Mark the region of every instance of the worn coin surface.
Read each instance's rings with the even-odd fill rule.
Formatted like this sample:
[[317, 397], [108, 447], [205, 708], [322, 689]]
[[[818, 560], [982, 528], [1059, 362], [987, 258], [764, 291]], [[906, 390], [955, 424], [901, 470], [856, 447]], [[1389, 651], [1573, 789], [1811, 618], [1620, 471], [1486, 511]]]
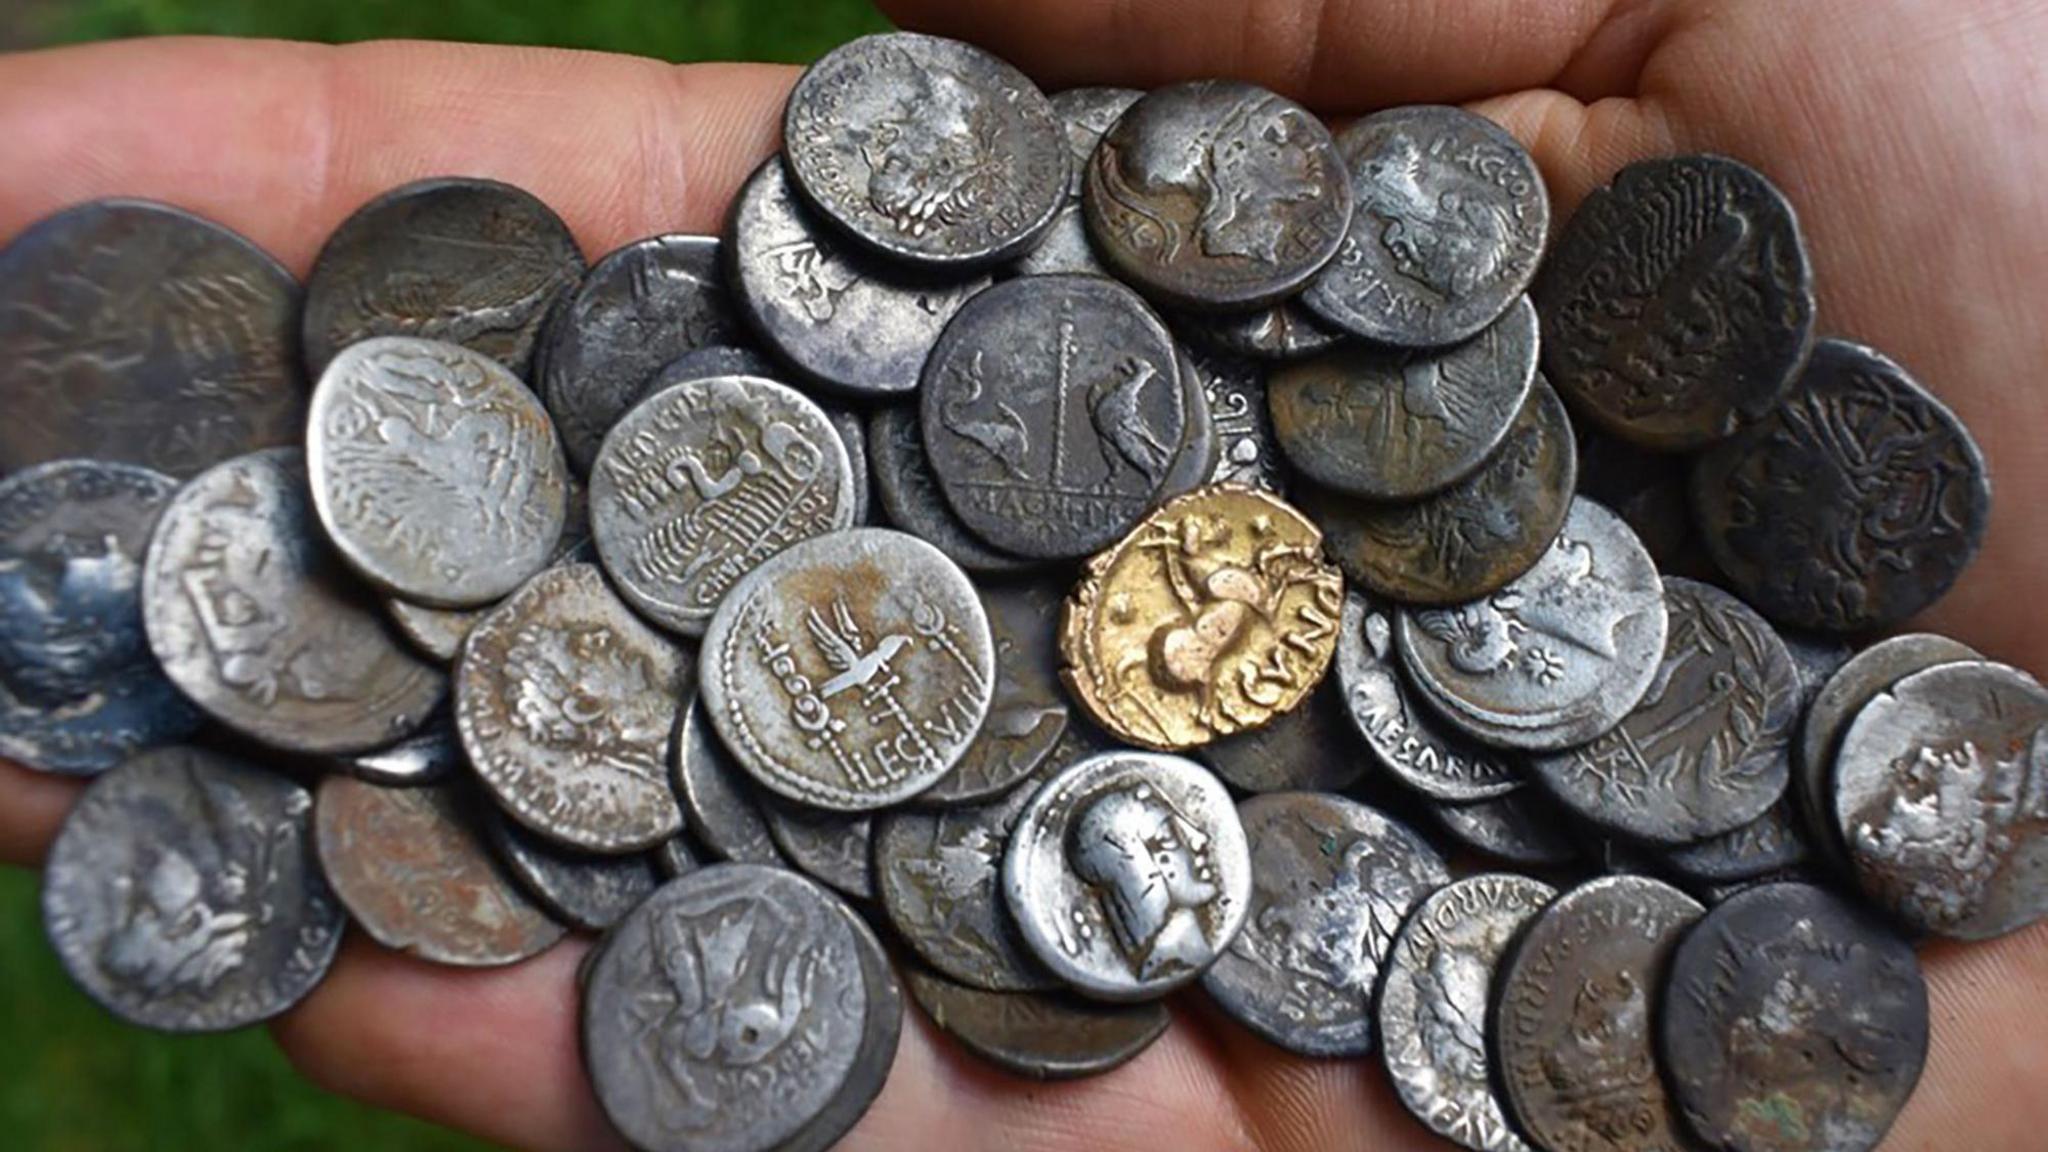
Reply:
[[420, 726], [447, 692], [445, 673], [416, 656], [390, 631], [380, 612], [322, 541], [311, 505], [304, 454], [298, 449], [269, 449], [219, 464], [185, 485], [163, 511], [146, 556], [142, 580], [144, 616], [151, 650], [174, 684], [206, 713], [238, 732], [285, 750], [319, 753], [361, 752], [406, 736]]
[[[200, 714], [170, 682], [148, 649], [141, 603], [141, 567], [151, 530], [178, 486], [169, 476], [138, 466], [82, 459], [38, 465], [0, 480], [0, 756], [43, 771], [86, 776], [110, 769], [143, 748], [182, 741], [199, 727]], [[1053, 625], [1049, 611], [1041, 623], [1049, 639]]]
[[1323, 123], [1300, 106], [1258, 86], [1235, 81], [1206, 80], [1157, 88], [1132, 105], [1104, 135], [1088, 166], [1083, 195], [1090, 231], [1108, 265], [1141, 290], [1175, 306], [1205, 311], [1243, 310], [1274, 303], [1294, 294], [1336, 254], [1351, 216], [1354, 197], [1342, 158]]
[[[468, 635], [494, 605], [463, 609], [427, 607], [396, 598], [386, 598], [385, 612], [400, 635], [418, 651], [445, 664], [454, 664]], [[567, 503], [563, 529], [548, 563], [596, 562], [596, 553], [589, 537], [587, 497], [583, 483], [571, 475], [567, 488]]]
[[1055, 584], [1043, 582], [986, 586], [977, 590], [990, 623], [995, 655], [995, 687], [988, 717], [957, 765], [917, 799], [920, 805], [950, 805], [988, 801], [1013, 789], [1034, 772], [1060, 743], [1070, 721], [1071, 709], [1058, 676], [1057, 617], [1064, 591]]
[[785, 862], [771, 837], [760, 806], [742, 772], [710, 726], [701, 702], [693, 696], [680, 718], [671, 756], [672, 783], [687, 815], [686, 826], [715, 857], [737, 863], [780, 865]]
[[1871, 699], [1843, 734], [1835, 769], [1834, 810], [1860, 885], [1909, 929], [1965, 940], [1986, 939], [2012, 932], [2048, 915], [2048, 727], [2048, 690], [2021, 670], [1983, 660], [1939, 665], [1906, 677]]
[[355, 922], [380, 944], [440, 964], [469, 967], [512, 965], [550, 948], [565, 931], [530, 901], [490, 850], [480, 830], [483, 800], [464, 784], [386, 789], [344, 776], [329, 776], [321, 783], [314, 810], [319, 858], [324, 872]]
[[850, 812], [885, 808], [925, 792], [959, 762], [981, 728], [993, 702], [994, 646], [986, 613], [966, 575], [930, 545], [913, 537], [884, 529], [857, 529], [805, 541], [773, 557], [741, 580], [713, 615], [700, 656], [701, 700], [717, 733], [750, 776], [773, 792], [814, 807]]
[[1079, 200], [1070, 200], [1061, 207], [1053, 222], [1033, 248], [1005, 267], [1004, 274], [1010, 276], [1026, 276], [1072, 274], [1111, 277], [1113, 273], [1102, 264], [1087, 230], [1084, 208]]
[[396, 787], [438, 784], [457, 774], [469, 772], [469, 761], [461, 745], [452, 716], [445, 710], [438, 710], [418, 733], [389, 746], [369, 752], [336, 757], [328, 762], [330, 767], [374, 785]]
[[182, 478], [254, 449], [296, 443], [303, 434], [307, 395], [298, 360], [296, 322], [300, 296], [297, 284], [277, 261], [236, 233], [168, 205], [136, 200], [99, 200], [67, 208], [32, 225], [0, 250], [0, 405], [9, 417], [0, 427], [0, 473], [66, 457], [130, 462]]
[[362, 205], [333, 232], [318, 256], [307, 281], [303, 322], [304, 353], [309, 373], [316, 377], [343, 347], [374, 336], [409, 336], [445, 341], [473, 349], [526, 379], [543, 324], [559, 301], [574, 291], [585, 270], [584, 258], [567, 226], [542, 201], [512, 186], [484, 179], [438, 178], [408, 183]]
[[906, 405], [877, 409], [868, 420], [867, 439], [874, 472], [877, 498], [889, 523], [936, 546], [947, 557], [970, 572], [999, 575], [1025, 571], [1043, 562], [1001, 552], [980, 540], [960, 520], [947, 503], [927, 457], [916, 406]]
[[1631, 527], [1662, 573], [1722, 582], [1694, 522], [1689, 486], [1693, 457], [1647, 450], [1610, 435], [1585, 420], [1574, 423], [1578, 454], [1577, 493], [1611, 509]]
[[1299, 1054], [1322, 1057], [1358, 1057], [1371, 1052], [1375, 1041], [1371, 1006], [1382, 968], [1404, 919], [1425, 897], [1451, 880], [1443, 860], [1422, 836], [1368, 806], [1330, 794], [1298, 792], [1260, 795], [1239, 804], [1239, 817], [1250, 846], [1252, 881], [1250, 905], [1244, 928], [1202, 978], [1203, 988], [1229, 1015], [1272, 1043]]
[[1203, 392], [1209, 414], [1219, 440], [1218, 461], [1207, 480], [1214, 483], [1231, 483], [1284, 494], [1289, 476], [1271, 422], [1267, 399], [1267, 371], [1259, 362], [1240, 356], [1188, 347], [1182, 365], [1184, 373], [1190, 371]]
[[1784, 872], [1805, 863], [1809, 853], [1808, 841], [1793, 794], [1789, 788], [1763, 815], [1731, 831], [1667, 850], [1661, 860], [1669, 871], [1685, 878], [1719, 886]]
[[1515, 749], [1555, 751], [1585, 743], [1612, 729], [1649, 690], [1661, 666], [1669, 622], [1658, 573], [1632, 532], [1611, 512], [1585, 499], [1575, 499], [1563, 530], [1535, 567], [1494, 595], [1449, 609], [1403, 610], [1397, 624], [1398, 647], [1403, 664], [1423, 699], [1451, 724], [1489, 744]]
[[1299, 705], [1325, 674], [1333, 654], [1342, 600], [1341, 578], [1321, 556], [1321, 533], [1309, 520], [1269, 493], [1216, 485], [1176, 498], [1157, 509], [1116, 547], [1095, 557], [1065, 607], [1061, 621], [1062, 677], [1080, 704], [1103, 726], [1129, 743], [1169, 750], [1195, 747], [1229, 734], [1258, 728]]
[[1523, 788], [1492, 799], [1458, 804], [1434, 801], [1428, 810], [1447, 834], [1468, 849], [1520, 867], [1539, 869], [1560, 867], [1576, 861], [1581, 855], [1577, 836], [1567, 817], [1539, 789]]
[[1480, 874], [1441, 887], [1421, 901], [1391, 943], [1376, 1009], [1380, 1048], [1398, 1098], [1418, 1121], [1435, 1133], [1475, 1152], [1531, 1152], [1509, 1123], [1495, 1088], [1486, 1028], [1494, 976], [1519, 932], [1558, 894], [1549, 885], [1511, 874]]
[[1275, 434], [1288, 462], [1318, 484], [1357, 496], [1382, 501], [1410, 501], [1441, 490], [1476, 471], [1502, 444], [1536, 381], [1537, 325], [1534, 308], [1519, 297], [1504, 315], [1471, 339], [1445, 350], [1416, 353], [1357, 344], [1274, 372], [1267, 390]]
[[859, 38], [828, 53], [804, 72], [789, 95], [784, 116], [784, 155], [793, 183], [815, 209], [857, 242], [890, 259], [945, 270], [979, 267], [1012, 258], [1031, 248], [1068, 196], [1072, 165], [1065, 129], [1045, 95], [1015, 67], [980, 48], [957, 41], [903, 31]]
[[989, 284], [987, 277], [931, 282], [904, 272], [900, 267], [854, 251], [829, 234], [792, 195], [781, 159], [771, 156], [738, 193], [727, 238], [730, 284], [735, 304], [764, 343], [811, 380], [857, 399], [878, 400], [909, 396], [918, 386], [920, 369], [938, 335], [961, 305]]
[[1325, 677], [1302, 704], [1273, 718], [1267, 725], [1220, 738], [1195, 750], [1192, 755], [1234, 788], [1247, 793], [1289, 792], [1336, 792], [1351, 786], [1368, 767], [1369, 757], [1349, 721], [1342, 693], [1334, 677]]
[[902, 940], [930, 966], [953, 980], [990, 991], [1015, 992], [1056, 989], [1061, 983], [1035, 961], [1019, 936], [999, 886], [1002, 858], [1012, 830], [1034, 791], [1027, 783], [984, 805], [935, 812], [903, 811], [881, 817], [874, 832], [874, 877], [882, 905]]
[[537, 389], [544, 398], [572, 467], [587, 473], [609, 428], [641, 398], [658, 372], [682, 355], [703, 347], [732, 344], [744, 338], [743, 328], [727, 297], [720, 241], [714, 237], [672, 234], [653, 237], [623, 246], [599, 260], [549, 323]]
[[655, 866], [661, 879], [673, 879], [693, 872], [707, 862], [700, 851], [686, 835], [679, 835], [661, 843], [651, 854]]
[[1676, 1102], [1693, 1131], [1711, 1147], [1739, 1152], [1869, 1152], [1878, 1146], [1920, 1079], [1929, 1041], [1929, 996], [1913, 949], [1870, 912], [1816, 886], [1786, 883], [1749, 888], [1715, 907], [1675, 950], [1658, 1021], [1660, 1050]]
[[1899, 624], [1943, 597], [1976, 555], [1989, 521], [1991, 489], [1985, 460], [1963, 423], [1895, 363], [1871, 349], [1835, 339], [1820, 342], [1796, 388], [1736, 438], [1703, 456], [1694, 471], [1692, 493], [1705, 544], [1733, 587], [1772, 620], [1825, 632], [1859, 632]]
[[1223, 461], [1223, 439], [1210, 408], [1207, 390], [1183, 347], [1179, 351], [1179, 373], [1186, 421], [1184, 435], [1160, 485], [1155, 504], [1212, 482]]
[[1069, 145], [1071, 162], [1069, 196], [1078, 201], [1084, 190], [1087, 167], [1101, 139], [1123, 114], [1145, 94], [1142, 90], [1118, 87], [1081, 87], [1063, 90], [1050, 96], [1051, 108], [1063, 127]]
[[1719, 156], [1688, 156], [1640, 162], [1622, 170], [1610, 188], [1595, 191], [1582, 203], [1550, 252], [1533, 292], [1542, 322], [1543, 366], [1552, 383], [1584, 414], [1623, 439], [1663, 451], [1697, 448], [1731, 436], [1742, 421], [1764, 415], [1792, 383], [1812, 345], [1815, 306], [1809, 265], [1793, 207], [1763, 175], [1738, 162]]
[[701, 634], [715, 607], [751, 569], [793, 543], [852, 526], [855, 507], [853, 476], [844, 446], [825, 412], [793, 388], [763, 378], [732, 376], [678, 382], [640, 402], [614, 426], [598, 456], [589, 480], [591, 534], [606, 568], [625, 599], [659, 625], [686, 635]]
[[657, 888], [662, 880], [649, 854], [603, 855], [568, 852], [531, 833], [500, 812], [490, 812], [482, 820], [484, 832], [497, 856], [527, 893], [551, 917], [570, 928], [588, 932], [604, 932], [620, 920]]
[[831, 1102], [796, 1136], [777, 1147], [776, 1152], [829, 1152], [855, 1126], [877, 1099], [892, 1071], [905, 1015], [903, 990], [882, 942], [868, 922], [842, 902], [835, 907], [855, 935], [867, 999], [862, 1032], [853, 1068]]
[[1643, 876], [1623, 875], [1594, 879], [1564, 894], [1536, 917], [1496, 976], [1497, 1000], [1489, 1027], [1505, 1095], [1513, 1116], [1534, 1146], [1600, 1152], [1689, 1152], [1694, 1146], [1682, 1127], [1654, 1055], [1653, 1006], [1662, 992], [1672, 950], [1705, 911], [1697, 901], [1666, 884]]
[[1319, 355], [1337, 347], [1344, 339], [1342, 334], [1326, 327], [1292, 298], [1264, 308], [1241, 312], [1184, 315], [1177, 318], [1178, 326], [1190, 339], [1230, 354], [1272, 361], [1291, 361]]
[[1324, 489], [1305, 489], [1302, 501], [1329, 533], [1331, 552], [1348, 578], [1384, 596], [1410, 604], [1457, 604], [1486, 596], [1529, 572], [1555, 543], [1572, 510], [1577, 451], [1568, 414], [1553, 390], [1538, 380], [1509, 427], [1504, 441], [1476, 472], [1441, 491], [1409, 503], [1368, 503]]
[[763, 799], [761, 811], [768, 831], [784, 864], [821, 882], [848, 897], [868, 903], [876, 898], [873, 858], [874, 821], [870, 815], [825, 811], [769, 797]]
[[1055, 975], [1086, 996], [1113, 1001], [1151, 1000], [1198, 979], [1235, 939], [1250, 907], [1252, 879], [1246, 836], [1226, 788], [1214, 776], [1190, 761], [1169, 755], [1122, 751], [1087, 757], [1060, 771], [1034, 794], [1016, 825], [1005, 853], [1002, 875], [1004, 897], [1032, 953]]
[[904, 973], [910, 995], [938, 1028], [974, 1056], [1012, 1074], [1036, 1080], [1057, 1081], [1102, 1075], [1129, 1062], [1160, 1037], [1172, 1020], [1164, 1003], [1105, 1004], [1046, 994], [987, 992], [912, 968]]
[[312, 796], [290, 779], [227, 755], [193, 747], [163, 746], [145, 750], [89, 785], [67, 816], [44, 866], [41, 910], [52, 946], [68, 974], [92, 999], [127, 1022], [167, 1032], [213, 1032], [243, 1027], [281, 1014], [321, 982], [339, 946], [346, 918], [316, 862], [312, 840]]
[[562, 844], [592, 852], [615, 853], [648, 849], [682, 830], [682, 814], [668, 780], [666, 752], [680, 702], [687, 698], [691, 668], [685, 653], [632, 615], [593, 565], [571, 564], [545, 571], [491, 612], [466, 641], [455, 688], [456, 719], [464, 748], [491, 797], [524, 825]]

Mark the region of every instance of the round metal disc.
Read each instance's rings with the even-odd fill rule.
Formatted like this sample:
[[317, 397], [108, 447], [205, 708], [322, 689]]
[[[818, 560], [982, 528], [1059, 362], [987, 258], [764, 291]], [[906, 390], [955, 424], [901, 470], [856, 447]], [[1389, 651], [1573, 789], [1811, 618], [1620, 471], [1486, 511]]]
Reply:
[[672, 754], [672, 782], [687, 814], [687, 827], [716, 857], [733, 862], [779, 866], [786, 864], [772, 839], [751, 785], [713, 731], [699, 700], [692, 696], [679, 722]]
[[878, 500], [889, 523], [933, 545], [968, 572], [998, 575], [1028, 571], [1043, 562], [1001, 552], [977, 538], [960, 520], [947, 503], [926, 454], [917, 409], [913, 404], [877, 409], [868, 421], [867, 439], [874, 468]]
[[1048, 582], [980, 587], [980, 600], [989, 619], [995, 654], [995, 683], [993, 700], [987, 720], [956, 766], [916, 800], [921, 805], [951, 805], [991, 801], [1020, 786], [1058, 746], [1072, 718], [1072, 710], [1058, 677], [1057, 614], [1065, 589]]
[[764, 796], [761, 812], [770, 836], [783, 862], [843, 895], [865, 903], [876, 900], [874, 869], [874, 821], [870, 815], [828, 812]]
[[1352, 727], [1343, 692], [1333, 677], [1326, 676], [1303, 703], [1256, 729], [1227, 736], [1196, 749], [1192, 755], [1234, 788], [1248, 793], [1297, 792], [1338, 792], [1353, 784], [1368, 766], [1369, 756]]
[[1129, 1062], [1162, 1036], [1172, 1019], [1164, 1003], [1112, 1005], [1047, 994], [986, 992], [915, 969], [908, 969], [904, 978], [911, 996], [940, 1030], [974, 1056], [1014, 1075], [1044, 1081], [1070, 1080], [1105, 1074]]
[[484, 830], [499, 859], [526, 891], [551, 917], [573, 929], [600, 934], [612, 927], [658, 887], [662, 879], [652, 858], [647, 853], [609, 856], [568, 852], [528, 832], [500, 812], [489, 812], [483, 819]]

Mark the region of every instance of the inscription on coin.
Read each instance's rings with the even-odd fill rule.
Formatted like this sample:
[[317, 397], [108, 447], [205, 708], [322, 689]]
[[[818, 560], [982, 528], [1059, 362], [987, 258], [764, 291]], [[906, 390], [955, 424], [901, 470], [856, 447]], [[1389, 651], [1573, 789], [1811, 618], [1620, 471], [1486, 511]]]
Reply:
[[1212, 423], [1220, 441], [1218, 462], [1208, 478], [1210, 483], [1230, 483], [1285, 494], [1287, 473], [1271, 421], [1267, 399], [1268, 383], [1265, 369], [1257, 362], [1238, 356], [1188, 348], [1182, 370], [1190, 370], [1204, 392]]
[[905, 405], [879, 409], [868, 419], [867, 436], [875, 471], [877, 497], [889, 523], [936, 546], [942, 553], [968, 571], [983, 574], [1004, 574], [1027, 570], [1040, 562], [1002, 552], [981, 541], [963, 524], [948, 505], [927, 457], [916, 406]]

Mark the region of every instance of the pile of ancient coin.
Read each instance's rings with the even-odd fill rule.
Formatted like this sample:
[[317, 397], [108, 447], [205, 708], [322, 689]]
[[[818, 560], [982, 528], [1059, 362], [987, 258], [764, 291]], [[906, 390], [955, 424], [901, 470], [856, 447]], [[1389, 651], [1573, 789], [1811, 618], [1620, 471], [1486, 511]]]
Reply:
[[1288, 99], [1233, 81], [1044, 95], [1013, 68], [966, 44], [895, 34], [851, 43], [809, 69], [788, 100], [784, 147], [740, 192], [724, 237], [654, 236], [586, 265], [566, 227], [534, 197], [483, 179], [416, 182], [365, 204], [328, 241], [303, 288], [245, 239], [161, 204], [97, 201], [49, 217], [0, 252], [0, 751], [46, 771], [97, 776], [54, 845], [44, 890], [49, 937], [77, 982], [124, 1019], [170, 1031], [236, 1028], [284, 1012], [320, 982], [345, 927], [436, 964], [511, 965], [576, 932], [602, 933], [580, 987], [587, 1072], [611, 1121], [647, 1152], [819, 1150], [850, 1129], [883, 1086], [909, 997], [966, 1052], [1025, 1078], [1100, 1075], [1139, 1055], [1168, 1025], [1162, 997], [1191, 986], [1280, 1050], [1381, 1062], [1421, 1124], [1474, 1150], [1871, 1149], [1915, 1087], [1928, 1043], [1928, 999], [1910, 940], [2006, 934], [2048, 912], [2048, 690], [1948, 639], [1890, 632], [1944, 594], [1976, 552], [1989, 512], [1985, 464], [1960, 422], [1897, 364], [1863, 346], [1816, 338], [1808, 257], [1790, 204], [1759, 174], [1730, 159], [1688, 156], [1630, 167], [1553, 235], [1543, 179], [1511, 137], [1455, 108], [1396, 108], [1332, 133]]

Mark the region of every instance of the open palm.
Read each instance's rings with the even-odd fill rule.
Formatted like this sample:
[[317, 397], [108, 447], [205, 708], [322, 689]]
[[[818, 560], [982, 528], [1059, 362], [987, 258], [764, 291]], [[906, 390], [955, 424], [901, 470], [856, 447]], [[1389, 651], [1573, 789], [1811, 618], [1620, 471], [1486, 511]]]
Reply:
[[[1880, 344], [1962, 414], [1981, 440], [2002, 495], [1981, 560], [1926, 624], [2038, 674], [2048, 674], [2048, 617], [2024, 597], [2048, 582], [2048, 533], [2029, 533], [2030, 496], [2048, 491], [2048, 416], [2036, 378], [2048, 354], [2048, 72], [2048, 3], [2025, 0], [900, 0], [886, 5], [905, 25], [973, 40], [1019, 63], [1049, 90], [1085, 82], [1141, 86], [1216, 74], [1263, 82], [1333, 117], [1408, 102], [1467, 102], [1517, 133], [1541, 163], [1561, 217], [1627, 161], [1677, 151], [1722, 151], [1764, 169], [1799, 207], [1816, 264], [1822, 331]], [[749, 65], [684, 66], [569, 52], [405, 44], [344, 47], [158, 40], [0, 58], [0, 239], [60, 206], [101, 195], [148, 196], [190, 208], [241, 231], [303, 273], [325, 235], [361, 201], [405, 181], [443, 173], [495, 177], [526, 187], [559, 210], [592, 255], [658, 231], [716, 231], [738, 182], [773, 147], [791, 69]], [[845, 1147], [1010, 1152], [1402, 1149], [1440, 1147], [1402, 1115], [1374, 1062], [1305, 1062], [1268, 1047], [1188, 1000], [1162, 1042], [1116, 1075], [1068, 1086], [1025, 1085], [974, 1065], [913, 1017], [886, 1091]], [[574, 1028], [576, 944], [507, 971], [456, 973], [383, 952], [356, 937], [322, 989], [275, 1029], [298, 1065], [323, 1085], [528, 1149], [583, 1150], [616, 1146], [581, 1075]], [[1886, 1148], [2037, 1149], [2048, 1119], [2048, 1040], [2033, 1021], [2048, 980], [2048, 928], [1986, 946], [1928, 951], [1935, 1038], [1925, 1080]], [[0, 857], [39, 861], [77, 785], [0, 764]]]

